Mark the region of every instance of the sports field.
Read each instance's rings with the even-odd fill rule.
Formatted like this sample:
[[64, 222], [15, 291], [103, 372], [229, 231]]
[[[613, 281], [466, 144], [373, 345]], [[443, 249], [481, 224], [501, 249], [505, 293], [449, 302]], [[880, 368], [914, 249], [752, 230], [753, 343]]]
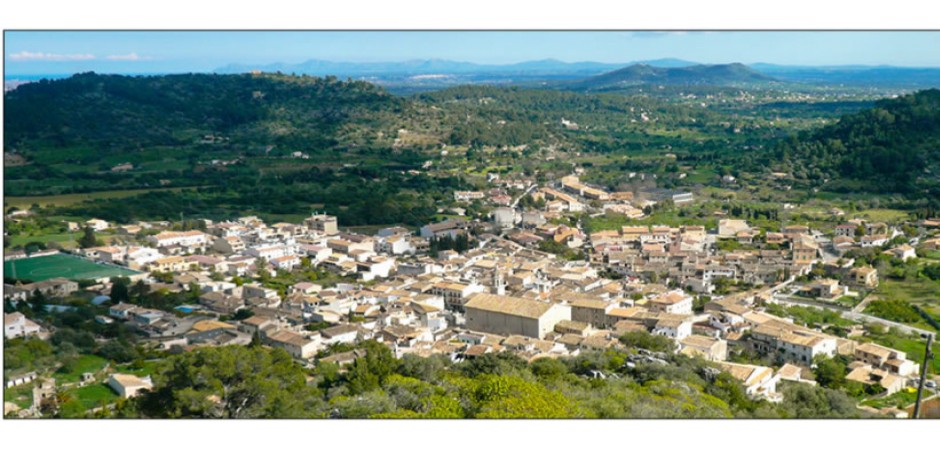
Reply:
[[93, 279], [118, 276], [130, 276], [140, 273], [126, 268], [96, 263], [79, 257], [65, 254], [56, 254], [6, 261], [4, 263], [4, 277], [30, 280], [35, 282], [59, 277], [76, 280]]

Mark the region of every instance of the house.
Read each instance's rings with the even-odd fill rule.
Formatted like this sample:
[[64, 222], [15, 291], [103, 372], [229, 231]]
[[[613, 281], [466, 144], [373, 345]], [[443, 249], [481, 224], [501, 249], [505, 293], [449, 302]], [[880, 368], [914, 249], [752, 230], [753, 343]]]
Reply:
[[305, 359], [313, 357], [316, 353], [320, 344], [318, 339], [312, 339], [291, 331], [283, 330], [269, 334], [266, 338], [268, 345], [286, 350], [292, 357], [300, 359]]
[[770, 401], [779, 401], [783, 398], [776, 392], [776, 385], [780, 378], [774, 374], [773, 369], [769, 367], [725, 362], [718, 362], [720, 368], [742, 383], [745, 388], [745, 393], [753, 398], [764, 398]]
[[795, 265], [808, 265], [813, 264], [816, 260], [818, 249], [818, 245], [812, 237], [804, 234], [800, 234], [793, 238], [792, 251], [792, 260]]
[[431, 294], [443, 297], [446, 308], [453, 311], [464, 312], [464, 305], [470, 296], [484, 291], [486, 287], [476, 284], [468, 284], [452, 282], [440, 282], [433, 285], [431, 290]]
[[918, 374], [920, 365], [906, 358], [906, 353], [886, 347], [872, 343], [863, 343], [855, 347], [854, 355], [855, 359], [871, 366], [876, 369], [881, 369], [895, 376], [905, 377]]
[[343, 324], [324, 329], [319, 332], [325, 344], [330, 345], [338, 343], [352, 344], [357, 341], [359, 334], [359, 328], [353, 325], [347, 324]]
[[139, 233], [142, 229], [139, 225], [122, 225], [117, 228], [117, 232], [121, 234], [130, 235], [135, 235]]
[[239, 237], [235, 236], [219, 237], [215, 239], [212, 246], [213, 250], [228, 255], [243, 252], [246, 248], [246, 243]]
[[863, 267], [853, 268], [849, 273], [851, 278], [856, 285], [868, 288], [876, 288], [878, 285], [877, 269], [869, 266], [867, 267]]
[[126, 320], [131, 318], [131, 316], [138, 308], [136, 305], [124, 303], [120, 303], [109, 307], [109, 315], [116, 318]]
[[362, 262], [357, 263], [357, 273], [358, 271], [367, 282], [377, 277], [383, 278], [387, 278], [395, 265], [396, 258], [380, 256], [373, 256]]
[[907, 244], [903, 244], [895, 248], [887, 250], [883, 253], [890, 255], [903, 261], [916, 258], [917, 256], [914, 248]]
[[853, 381], [868, 385], [880, 385], [885, 391], [885, 395], [891, 395], [901, 391], [905, 386], [906, 382], [905, 378], [874, 367], [859, 361], [857, 361], [849, 365], [851, 371], [844, 377], [848, 381]]
[[812, 297], [827, 299], [834, 299], [846, 295], [848, 292], [848, 287], [840, 285], [838, 281], [833, 279], [821, 279], [809, 284], [806, 288], [806, 292]]
[[22, 313], [16, 312], [8, 314], [4, 314], [4, 339], [10, 339], [38, 335], [41, 331], [41, 327], [37, 324], [24, 316]]
[[312, 214], [311, 217], [305, 218], [302, 224], [309, 229], [325, 235], [333, 235], [338, 234], [338, 225], [337, 218], [334, 216], [323, 214]]
[[862, 236], [860, 240], [860, 244], [862, 248], [874, 247], [878, 247], [883, 245], [887, 243], [889, 239], [888, 235], [882, 234], [876, 234], [874, 235], [870, 235]]
[[164, 258], [158, 259], [152, 262], [147, 266], [150, 271], [169, 272], [181, 272], [189, 269], [190, 265], [183, 256], [170, 256]]
[[728, 352], [727, 345], [727, 341], [720, 339], [699, 335], [690, 335], [678, 341], [680, 353], [690, 356], [699, 356], [709, 361], [726, 361]]
[[149, 376], [144, 378], [140, 378], [134, 375], [115, 373], [109, 377], [108, 384], [117, 394], [123, 398], [130, 398], [139, 395], [140, 391], [152, 389], [153, 385], [152, 381]]
[[813, 331], [806, 328], [778, 320], [769, 320], [756, 326], [752, 331], [750, 337], [751, 346], [761, 354], [774, 354], [786, 361], [791, 361], [806, 365], [811, 365], [817, 356], [822, 355], [832, 357], [836, 354], [837, 342], [834, 337]]
[[139, 269], [163, 257], [163, 256], [158, 250], [147, 247], [129, 247], [125, 256], [125, 264], [132, 269]]
[[299, 251], [313, 262], [321, 262], [325, 260], [333, 254], [333, 250], [329, 247], [317, 245], [310, 245], [304, 244], [300, 246]]
[[680, 341], [692, 335], [692, 322], [689, 317], [671, 315], [659, 318], [652, 327], [651, 334], [668, 337], [676, 341]]
[[427, 238], [449, 236], [455, 239], [457, 235], [465, 233], [469, 226], [467, 221], [460, 219], [449, 219], [438, 223], [430, 224], [421, 227], [420, 232], [420, 237]]
[[809, 379], [804, 379], [803, 376], [804, 371], [809, 371], [809, 369], [789, 363], [785, 363], [778, 371], [777, 374], [781, 380], [796, 382], [807, 384], [814, 386], [817, 384], [816, 381]]
[[286, 255], [278, 257], [273, 258], [269, 261], [276, 269], [289, 272], [301, 264], [300, 258], [296, 255]]
[[616, 306], [614, 303], [602, 300], [590, 298], [578, 298], [569, 303], [571, 310], [571, 319], [575, 321], [591, 324], [595, 327], [603, 327], [607, 325], [607, 314]]
[[571, 319], [571, 312], [570, 307], [555, 303], [550, 303], [515, 297], [480, 293], [472, 296], [465, 305], [467, 328], [473, 331], [504, 335], [517, 334], [542, 339], [548, 333], [552, 331], [558, 322]]
[[327, 240], [327, 247], [333, 252], [351, 256], [354, 251], [373, 252], [375, 246], [374, 241], [371, 240], [356, 242], [346, 239], [336, 238]]
[[110, 224], [106, 221], [99, 219], [94, 218], [85, 222], [85, 226], [95, 231], [102, 231], [106, 229], [110, 228]]
[[378, 239], [375, 243], [375, 251], [395, 255], [401, 255], [407, 253], [415, 254], [416, 250], [412, 245], [411, 241], [407, 235], [394, 235]]
[[218, 314], [226, 315], [230, 315], [245, 307], [245, 303], [243, 299], [238, 298], [218, 292], [211, 292], [200, 295], [199, 300], [199, 304]]
[[858, 227], [852, 224], [840, 224], [835, 227], [835, 236], [848, 237], [854, 238]]
[[147, 237], [147, 241], [153, 244], [158, 248], [162, 247], [179, 246], [190, 249], [197, 248], [203, 248], [207, 246], [209, 242], [209, 235], [197, 230], [178, 232], [174, 231], [164, 231], [157, 234]]
[[77, 291], [78, 291], [78, 283], [74, 281], [63, 278], [54, 278], [19, 286], [18, 288], [26, 291], [32, 296], [37, 290], [47, 297], [65, 297]]
[[680, 290], [674, 290], [651, 299], [648, 304], [651, 311], [672, 314], [692, 314], [693, 310], [693, 297]]
[[512, 227], [521, 219], [514, 209], [507, 207], [500, 207], [495, 209], [491, 212], [491, 216], [495, 224], [500, 227], [507, 228]]
[[256, 335], [262, 335], [270, 331], [276, 331], [278, 328], [278, 323], [274, 318], [256, 315], [242, 320], [240, 326], [239, 324], [238, 329], [253, 336]]
[[249, 248], [246, 252], [246, 254], [259, 258], [263, 258], [269, 261], [286, 256], [291, 256], [296, 254], [297, 250], [296, 246], [290, 245], [262, 245]]
[[292, 293], [299, 293], [307, 295], [311, 295], [316, 293], [322, 290], [322, 286], [318, 284], [310, 282], [302, 282], [294, 284], [290, 287], [289, 292]]
[[478, 191], [454, 191], [454, 200], [461, 202], [470, 202], [474, 200], [482, 200], [485, 196], [484, 192]]
[[719, 221], [718, 236], [722, 238], [734, 238], [739, 232], [749, 232], [752, 230], [745, 220], [727, 219], [723, 219]]

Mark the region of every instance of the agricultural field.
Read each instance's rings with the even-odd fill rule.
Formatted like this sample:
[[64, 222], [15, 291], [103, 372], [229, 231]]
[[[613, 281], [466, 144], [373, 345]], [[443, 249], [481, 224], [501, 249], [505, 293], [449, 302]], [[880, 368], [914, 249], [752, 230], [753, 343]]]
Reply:
[[121, 190], [103, 191], [84, 193], [38, 196], [4, 197], [4, 204], [5, 208], [15, 207], [21, 209], [28, 209], [32, 204], [37, 204], [42, 207], [63, 206], [69, 206], [83, 202], [99, 199], [117, 199], [129, 197], [149, 192], [155, 192], [164, 191], [175, 192], [183, 189], [182, 187], [172, 188], [139, 189]]
[[[935, 281], [923, 276], [909, 277], [904, 280], [896, 280], [888, 278], [881, 281], [875, 293], [886, 299], [904, 301], [920, 307], [936, 318], [940, 319], [940, 281]], [[914, 324], [932, 330], [922, 319]]]

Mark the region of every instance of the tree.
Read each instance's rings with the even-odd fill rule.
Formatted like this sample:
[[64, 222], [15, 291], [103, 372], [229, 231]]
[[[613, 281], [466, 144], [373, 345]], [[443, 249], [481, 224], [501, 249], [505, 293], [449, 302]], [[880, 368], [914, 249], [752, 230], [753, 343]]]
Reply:
[[111, 301], [115, 303], [128, 302], [130, 297], [127, 283], [130, 281], [124, 277], [116, 277], [111, 279], [112, 285], [110, 295]]
[[142, 297], [148, 293], [150, 288], [148, 284], [144, 283], [143, 280], [138, 280], [130, 290], [129, 294], [134, 297], [138, 298]]
[[380, 387], [387, 377], [397, 369], [398, 362], [388, 347], [381, 343], [372, 340], [364, 342], [360, 347], [366, 350], [366, 355], [355, 360], [348, 374], [349, 388], [352, 393], [364, 393]]
[[240, 321], [254, 316], [254, 312], [249, 309], [240, 309], [232, 316], [232, 320]]
[[255, 347], [224, 346], [213, 348], [202, 348], [167, 358], [165, 371], [154, 374], [154, 388], [140, 397], [140, 411], [146, 417], [173, 418], [302, 418], [315, 416], [319, 397], [316, 390], [307, 386], [304, 371], [284, 350]]
[[641, 348], [653, 351], [662, 352], [669, 352], [673, 350], [674, 346], [672, 340], [664, 336], [655, 335], [641, 331], [635, 331], [622, 334], [620, 340], [623, 344], [630, 347]]
[[137, 351], [125, 341], [111, 340], [104, 344], [98, 351], [98, 355], [108, 360], [120, 363], [124, 363], [132, 361], [139, 357], [139, 355]]
[[814, 362], [816, 367], [813, 370], [816, 380], [820, 386], [828, 388], [837, 389], [843, 386], [845, 382], [846, 370], [846, 365], [842, 362], [840, 358], [830, 358], [823, 355], [819, 355]]
[[97, 245], [97, 241], [94, 232], [91, 227], [86, 226], [84, 229], [83, 234], [81, 238], [79, 238], [78, 243], [81, 248], [88, 248], [93, 247]]

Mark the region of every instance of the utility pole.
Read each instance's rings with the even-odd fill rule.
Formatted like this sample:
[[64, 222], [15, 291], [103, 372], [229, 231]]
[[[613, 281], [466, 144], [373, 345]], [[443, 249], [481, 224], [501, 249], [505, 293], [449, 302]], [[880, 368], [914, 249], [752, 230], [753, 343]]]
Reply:
[[931, 349], [933, 338], [933, 334], [927, 334], [927, 343], [925, 351], [924, 358], [922, 365], [914, 411], [911, 419], [917, 419], [919, 416], [923, 393], [927, 369], [928, 364], [931, 362], [933, 354]]

